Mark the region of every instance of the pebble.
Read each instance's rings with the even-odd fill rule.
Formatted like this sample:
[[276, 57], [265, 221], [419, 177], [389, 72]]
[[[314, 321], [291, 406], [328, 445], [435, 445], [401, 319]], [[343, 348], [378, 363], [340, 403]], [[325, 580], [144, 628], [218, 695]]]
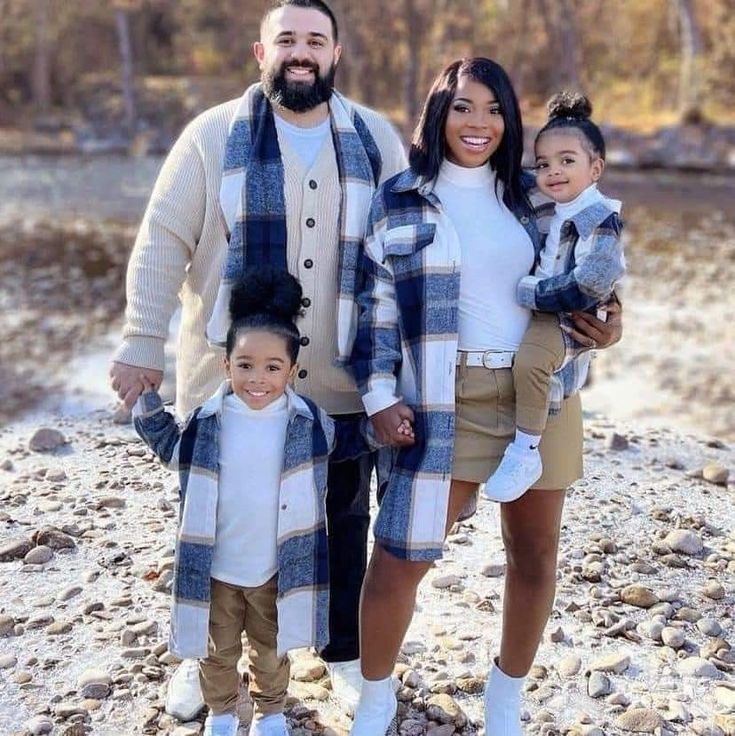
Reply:
[[690, 657], [680, 661], [677, 666], [679, 673], [684, 676], [689, 676], [708, 679], [718, 679], [720, 675], [716, 666], [706, 659], [699, 657]]
[[501, 563], [494, 564], [489, 564], [483, 567], [481, 571], [481, 574], [486, 577], [492, 578], [501, 577], [505, 574], [506, 569], [506, 565]]
[[41, 736], [45, 734], [49, 734], [52, 732], [54, 725], [52, 720], [46, 716], [40, 715], [34, 717], [25, 724], [25, 729], [33, 736]]
[[78, 677], [77, 686], [80, 696], [84, 698], [99, 700], [106, 698], [109, 694], [112, 680], [109, 674], [97, 669], [87, 669]]
[[7, 636], [13, 632], [15, 625], [15, 621], [13, 617], [4, 614], [0, 614], [0, 637], [4, 637]]
[[625, 436], [615, 432], [610, 432], [605, 439], [605, 448], [609, 450], [618, 451], [622, 451], [628, 449], [629, 445], [629, 441]]
[[621, 674], [627, 670], [631, 663], [630, 656], [622, 654], [610, 654], [598, 658], [593, 661], [589, 667], [590, 671], [608, 672], [612, 672], [617, 674]]
[[644, 733], [653, 733], [663, 725], [663, 720], [659, 714], [655, 711], [647, 708], [632, 708], [619, 716], [615, 721], [615, 726], [625, 732]]
[[454, 699], [449, 694], [437, 694], [429, 698], [427, 702], [426, 714], [429, 719], [440, 723], [452, 723], [459, 728], [463, 728], [467, 723], [467, 717]]
[[721, 583], [715, 580], [709, 580], [704, 586], [702, 590], [703, 595], [713, 600], [720, 600], [724, 598], [726, 594], [725, 590]]
[[432, 579], [431, 584], [433, 588], [442, 590], [450, 588], [461, 583], [461, 579], [459, 576], [452, 574], [437, 576]]
[[690, 530], [678, 529], [670, 532], [664, 539], [664, 544], [668, 546], [672, 551], [692, 556], [696, 556], [702, 552], [704, 547], [701, 537]]
[[0, 655], [0, 669], [10, 669], [14, 667], [17, 663], [17, 657], [13, 655]]
[[0, 547], [0, 562], [8, 562], [17, 559], [22, 559], [34, 546], [30, 540], [26, 539], [19, 539], [7, 543]]
[[597, 671], [592, 671], [587, 682], [587, 691], [589, 696], [593, 698], [600, 698], [610, 694], [612, 690], [612, 684], [609, 678], [601, 672]]
[[41, 453], [54, 451], [66, 443], [67, 441], [63, 434], [58, 430], [50, 428], [39, 428], [32, 436], [29, 442], [29, 447], [32, 451]]
[[735, 689], [728, 687], [717, 687], [714, 694], [717, 702], [720, 706], [731, 711], [735, 711]]
[[679, 629], [671, 627], [665, 627], [662, 631], [662, 640], [665, 645], [675, 649], [679, 649], [684, 645], [685, 639], [684, 633]]
[[42, 565], [50, 561], [54, 555], [53, 550], [49, 547], [42, 545], [30, 550], [23, 559], [23, 563], [30, 565]]
[[624, 603], [641, 608], [649, 608], [659, 602], [659, 598], [648, 588], [644, 586], [635, 584], [624, 587], [620, 594], [621, 599]]
[[576, 655], [569, 655], [560, 660], [557, 665], [557, 670], [560, 676], [567, 678], [574, 677], [580, 672], [582, 661], [580, 657]]
[[718, 463], [710, 463], [703, 468], [702, 473], [702, 477], [707, 481], [713, 484], [726, 486], [729, 478], [729, 469]]

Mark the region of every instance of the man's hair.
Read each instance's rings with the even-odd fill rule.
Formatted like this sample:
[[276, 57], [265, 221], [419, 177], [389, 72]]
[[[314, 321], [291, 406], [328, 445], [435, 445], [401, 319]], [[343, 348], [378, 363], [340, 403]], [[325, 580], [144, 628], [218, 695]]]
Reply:
[[272, 13], [276, 10], [281, 8], [290, 6], [302, 8], [309, 8], [317, 10], [329, 18], [332, 27], [334, 42], [338, 43], [338, 26], [336, 18], [330, 7], [322, 0], [274, 0], [269, 7], [263, 16], [261, 22], [261, 29]]

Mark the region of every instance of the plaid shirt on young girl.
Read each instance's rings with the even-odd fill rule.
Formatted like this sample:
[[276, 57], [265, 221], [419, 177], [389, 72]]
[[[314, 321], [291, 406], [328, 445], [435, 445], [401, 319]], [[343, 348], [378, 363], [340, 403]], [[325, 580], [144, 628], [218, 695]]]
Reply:
[[[223, 400], [232, 390], [229, 381], [225, 381], [211, 399], [193, 412], [182, 431], [173, 416], [165, 410], [158, 394], [150, 391], [141, 395], [134, 412], [136, 430], [168, 468], [179, 470], [181, 515], [176, 546], [169, 650], [181, 658], [205, 658], [208, 654], [208, 642], [211, 566], [216, 534], [219, 461], [219, 438]], [[325, 506], [328, 456], [335, 443], [334, 422], [324, 411], [289, 388], [287, 392], [289, 417], [280, 487], [277, 541], [278, 591], [276, 604], [278, 625], [277, 648], [280, 655], [291, 649], [310, 646], [323, 647], [328, 641], [329, 586]]]

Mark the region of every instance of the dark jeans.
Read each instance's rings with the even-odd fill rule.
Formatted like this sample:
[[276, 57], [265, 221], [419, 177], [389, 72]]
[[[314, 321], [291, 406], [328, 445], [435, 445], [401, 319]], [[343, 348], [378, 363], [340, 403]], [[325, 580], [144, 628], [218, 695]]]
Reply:
[[[374, 453], [365, 451], [357, 457], [329, 463], [327, 497], [326, 501], [330, 575], [330, 600], [329, 623], [330, 642], [320, 654], [326, 662], [350, 661], [359, 658], [359, 600], [367, 562], [367, 539], [370, 520], [369, 507], [370, 482], [374, 463]], [[337, 430], [354, 434], [355, 423], [364, 422], [364, 414], [334, 417], [337, 423]]]

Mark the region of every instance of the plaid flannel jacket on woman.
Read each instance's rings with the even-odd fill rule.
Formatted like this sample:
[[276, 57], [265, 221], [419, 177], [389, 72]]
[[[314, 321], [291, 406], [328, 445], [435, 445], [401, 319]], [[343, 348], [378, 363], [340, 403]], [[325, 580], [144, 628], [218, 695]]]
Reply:
[[[352, 355], [352, 367], [369, 416], [395, 403], [399, 396], [414, 410], [416, 444], [397, 451], [388, 483], [389, 490], [405, 499], [423, 491], [448, 495], [451, 474], [455, 427], [455, 380], [458, 333], [458, 303], [461, 267], [458, 237], [431, 185], [409, 169], [383, 183], [374, 196], [362, 257], [363, 285], [357, 300], [361, 311]], [[383, 546], [399, 548], [409, 559], [434, 559], [437, 529], [446, 519], [415, 519], [407, 508], [403, 519], [396, 519], [394, 539], [380, 539]], [[523, 182], [534, 210], [530, 213], [518, 210], [515, 214], [531, 238], [538, 258], [541, 245], [540, 229], [547, 229], [554, 205], [537, 192], [533, 175], [524, 174]], [[563, 397], [571, 395], [583, 385], [586, 376], [572, 359], [553, 380], [556, 412]]]

